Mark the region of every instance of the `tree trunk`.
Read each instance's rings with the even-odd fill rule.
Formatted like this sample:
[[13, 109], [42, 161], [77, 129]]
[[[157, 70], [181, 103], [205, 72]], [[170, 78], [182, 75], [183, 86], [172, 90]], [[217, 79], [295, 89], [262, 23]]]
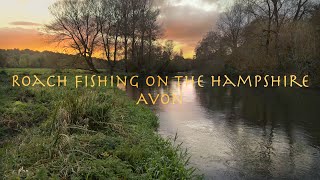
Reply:
[[143, 30], [141, 37], [141, 44], [140, 57], [138, 63], [138, 67], [141, 71], [142, 65], [142, 64], [144, 61], [144, 45], [145, 35], [145, 31]]
[[126, 34], [124, 38], [125, 39], [124, 44], [124, 49], [125, 53], [124, 51], [125, 55], [124, 59], [125, 61], [125, 72], [128, 73], [128, 38]]
[[269, 49], [271, 37], [271, 28], [273, 16], [273, 14], [272, 14], [270, 5], [269, 0], [267, 0], [268, 10], [268, 22], [267, 33], [266, 48], [267, 55], [269, 55]]
[[[148, 61], [148, 67], [149, 69], [153, 68], [149, 66], [151, 66], [151, 63], [152, 59], [151, 61], [152, 55], [152, 30], [150, 27], [149, 32], [149, 46]], [[149, 71], [151, 71], [150, 69]]]
[[280, 68], [282, 67], [282, 63], [280, 59], [279, 42], [280, 25], [278, 5], [278, 2], [279, 4], [278, 0], [272, 0], [274, 9], [274, 16], [276, 25], [275, 36], [275, 45], [276, 57], [279, 64]]
[[131, 47], [132, 45], [131, 49], [132, 57], [131, 57], [133, 62], [136, 61], [135, 56], [135, 46], [136, 36], [135, 32], [136, 28], [136, 20], [135, 7], [134, 3], [135, 5], [135, 1], [133, 0], [131, 2], [132, 7], [133, 5], [132, 10], [132, 35], [131, 33], [132, 42]]
[[85, 59], [90, 69], [90, 71], [94, 72], [95, 73], [99, 73], [99, 72], [95, 67], [93, 63], [92, 57], [86, 57]]
[[110, 75], [114, 75], [114, 65], [111, 65], [110, 68]]
[[111, 74], [112, 73], [111, 75], [113, 75], [115, 66], [116, 66], [117, 57], [118, 45], [118, 41], [119, 33], [118, 35], [119, 31], [119, 23], [116, 31], [115, 40], [114, 44], [115, 42], [114, 47], [114, 56], [112, 70]]
[[301, 19], [302, 18], [303, 18], [304, 13], [304, 9], [301, 13], [302, 8], [304, 8], [304, 7], [309, 0], [303, 0], [305, 1], [299, 0], [298, 4], [297, 5], [297, 9], [294, 16], [293, 21], [297, 21]]

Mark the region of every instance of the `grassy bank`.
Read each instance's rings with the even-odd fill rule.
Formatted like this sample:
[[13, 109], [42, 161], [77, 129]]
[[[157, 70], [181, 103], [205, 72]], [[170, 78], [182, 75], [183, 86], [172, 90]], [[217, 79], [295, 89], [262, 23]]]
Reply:
[[[147, 107], [135, 105], [122, 91], [110, 88], [90, 89], [69, 87], [65, 88], [15, 88], [10, 86], [10, 74], [38, 74], [43, 75], [52, 74], [51, 70], [8, 70], [0, 71], [0, 137], [1, 141], [0, 148], [0, 175], [6, 179], [18, 179], [22, 178], [39, 179], [170, 179], [187, 179], [200, 178], [194, 175], [194, 169], [187, 168], [188, 160], [188, 155], [177, 146], [168, 141], [161, 138], [155, 131], [158, 124], [158, 119]], [[67, 74], [72, 72], [62, 72]]]

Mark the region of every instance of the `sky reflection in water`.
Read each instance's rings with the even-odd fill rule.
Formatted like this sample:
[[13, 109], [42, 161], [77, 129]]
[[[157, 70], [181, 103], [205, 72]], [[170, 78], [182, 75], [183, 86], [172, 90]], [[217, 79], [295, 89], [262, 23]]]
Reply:
[[184, 83], [179, 88], [176, 81], [172, 81], [169, 87], [155, 89], [147, 87], [138, 90], [128, 87], [127, 94], [137, 100], [141, 92], [146, 94], [150, 93], [154, 94], [162, 93], [183, 95], [183, 104], [158, 105], [153, 107], [160, 117], [159, 133], [166, 137], [173, 137], [177, 132], [180, 140], [189, 151], [192, 156], [191, 163], [201, 171], [209, 179], [231, 179], [248, 178], [252, 179], [269, 178], [291, 178], [308, 179], [320, 178], [320, 120], [319, 116], [320, 94], [314, 90], [288, 89], [260, 89], [238, 88], [213, 88], [209, 87], [203, 88]]

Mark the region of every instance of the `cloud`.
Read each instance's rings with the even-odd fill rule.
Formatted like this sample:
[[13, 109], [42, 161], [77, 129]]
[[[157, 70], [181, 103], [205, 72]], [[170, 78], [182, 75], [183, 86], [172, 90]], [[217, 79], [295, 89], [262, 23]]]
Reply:
[[[164, 32], [164, 39], [168, 39], [173, 40], [179, 45], [179, 48], [182, 48], [188, 57], [192, 57], [195, 48], [198, 43], [202, 38], [209, 30], [213, 29], [215, 24], [218, 17], [218, 12], [214, 9], [208, 10], [201, 8], [199, 8], [199, 4], [193, 5], [196, 1], [190, 0], [176, 0], [169, 3], [162, 3], [162, 6], [160, 6], [161, 14], [160, 22], [163, 26]], [[200, 0], [205, 4], [209, 3], [213, 5], [218, 1], [214, 0]]]
[[20, 21], [17, 21], [9, 23], [10, 25], [19, 26], [41, 26], [41, 24], [32, 22]]
[[42, 51], [43, 50], [49, 50], [53, 48], [48, 45], [48, 44], [45, 36], [43, 35], [38, 31], [34, 29], [16, 28], [9, 28], [5, 27], [7, 28], [0, 28], [0, 49], [12, 49], [16, 48], [21, 49], [30, 49]]

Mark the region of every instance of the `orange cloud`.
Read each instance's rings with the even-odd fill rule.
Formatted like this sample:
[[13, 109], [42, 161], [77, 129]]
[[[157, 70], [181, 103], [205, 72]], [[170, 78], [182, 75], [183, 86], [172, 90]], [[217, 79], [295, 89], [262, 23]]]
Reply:
[[[162, 17], [161, 16], [160, 22], [164, 27], [164, 37], [162, 38], [173, 40], [175, 41], [178, 47], [175, 48], [181, 48], [184, 52], [184, 57], [192, 58], [194, 54], [194, 50], [198, 43], [202, 38], [209, 30], [213, 29], [219, 13], [213, 10], [211, 11], [205, 11], [201, 9], [190, 6], [170, 6], [170, 5], [161, 9], [161, 13]], [[206, 0], [213, 3], [216, 0]]]
[[16, 48], [19, 49], [28, 49], [42, 51], [46, 50], [53, 51], [59, 51], [59, 49], [54, 45], [49, 44], [46, 36], [42, 34], [37, 30], [33, 29], [19, 28], [0, 28], [0, 49], [12, 49]]

